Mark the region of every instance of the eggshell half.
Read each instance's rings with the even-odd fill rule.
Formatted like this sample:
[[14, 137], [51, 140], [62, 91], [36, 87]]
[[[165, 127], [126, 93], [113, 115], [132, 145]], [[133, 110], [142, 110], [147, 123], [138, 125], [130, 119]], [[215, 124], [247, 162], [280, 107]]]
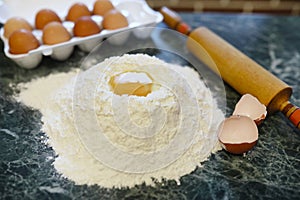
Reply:
[[246, 116], [237, 116], [235, 115], [225, 119], [220, 125], [219, 128], [218, 137], [224, 149], [229, 152], [235, 154], [242, 154], [248, 151], [253, 148], [253, 146], [257, 143], [258, 137], [258, 130], [256, 125], [254, 121], [250, 118]]
[[258, 125], [264, 120], [267, 115], [267, 113], [266, 106], [259, 102], [259, 100], [255, 97], [250, 94], [247, 94], [243, 95], [236, 105], [234, 110], [233, 115], [241, 115], [250, 117]]

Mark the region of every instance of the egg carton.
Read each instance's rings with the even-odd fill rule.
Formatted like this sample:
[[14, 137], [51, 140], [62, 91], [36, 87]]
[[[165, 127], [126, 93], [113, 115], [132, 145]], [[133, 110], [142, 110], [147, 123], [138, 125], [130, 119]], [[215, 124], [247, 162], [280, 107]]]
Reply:
[[[42, 42], [42, 30], [33, 30], [33, 33], [42, 45], [36, 49], [32, 50], [25, 54], [11, 54], [9, 51], [8, 39], [4, 37], [4, 31], [3, 26], [0, 31], [0, 36], [4, 43], [4, 49], [5, 55], [16, 63], [21, 67], [29, 69], [37, 67], [45, 56], [49, 56], [53, 59], [63, 61], [69, 58], [73, 51], [75, 46], [78, 46], [82, 51], [89, 52], [102, 42], [107, 37], [109, 42], [115, 45], [120, 45], [124, 44], [131, 33], [132, 32], [137, 38], [142, 39], [149, 37], [151, 34], [151, 29], [145, 29], [145, 31], [136, 27], [151, 27], [162, 21], [163, 18], [161, 14], [151, 9], [145, 1], [141, 0], [129, 0], [115, 1], [111, 0], [116, 9], [120, 11], [127, 19], [129, 23], [128, 27], [112, 30], [103, 29], [100, 33], [84, 37], [77, 37], [73, 36], [73, 29], [74, 23], [69, 21], [63, 21], [63, 26], [69, 31], [72, 36], [71, 40], [61, 43], [53, 45], [44, 45]], [[35, 7], [36, 12], [31, 12], [31, 16], [27, 15], [27, 17], [20, 15], [13, 15], [15, 16], [19, 16], [24, 18], [32, 24], [34, 24], [34, 20], [35, 14], [38, 10], [43, 8], [41, 4], [40, 6]], [[61, 18], [63, 20], [66, 15], [68, 6], [64, 5], [65, 11], [61, 13], [61, 7], [59, 12], [54, 8], [49, 8], [62, 15]], [[92, 18], [101, 28], [102, 17], [94, 15]], [[94, 1], [89, 0], [82, 2], [92, 10], [92, 8]], [[66, 0], [54, 1], [54, 2], [59, 3], [60, 7], [65, 1], [71, 6], [72, 1]], [[120, 37], [108, 37], [121, 32]], [[0, 16], [0, 21], [4, 19]], [[13, 2], [19, 0], [10, 0]]]

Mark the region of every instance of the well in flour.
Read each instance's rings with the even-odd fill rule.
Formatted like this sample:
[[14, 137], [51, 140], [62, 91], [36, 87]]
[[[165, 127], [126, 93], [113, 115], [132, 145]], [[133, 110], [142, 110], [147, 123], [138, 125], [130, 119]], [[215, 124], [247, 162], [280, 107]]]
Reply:
[[[111, 187], [132, 186], [143, 183], [152, 184], [152, 177], [159, 180], [162, 178], [179, 180], [180, 177], [191, 172], [204, 161], [214, 152], [220, 149], [216, 132], [217, 127], [224, 117], [222, 112], [218, 109], [210, 91], [200, 79], [198, 74], [194, 69], [167, 63], [157, 58], [143, 54], [125, 55], [118, 57], [112, 57], [82, 72], [76, 71], [51, 75], [47, 77], [35, 80], [25, 85], [27, 89], [20, 92], [19, 99], [25, 103], [40, 110], [43, 115], [44, 129], [49, 138], [49, 143], [58, 155], [54, 164], [57, 170], [65, 176], [79, 184], [98, 184], [104, 187]], [[127, 71], [135, 71], [144, 72], [152, 76], [154, 88], [147, 96], [128, 95], [116, 95], [110, 88], [109, 81], [111, 77]], [[50, 87], [47, 94], [43, 93], [44, 89], [39, 88], [40, 84]]]

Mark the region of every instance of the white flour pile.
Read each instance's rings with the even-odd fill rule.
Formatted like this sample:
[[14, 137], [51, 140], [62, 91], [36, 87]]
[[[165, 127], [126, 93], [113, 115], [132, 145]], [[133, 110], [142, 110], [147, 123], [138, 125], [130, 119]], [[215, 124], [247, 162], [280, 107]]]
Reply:
[[[40, 110], [43, 114], [44, 130], [49, 138], [49, 143], [58, 155], [54, 164], [58, 171], [78, 184], [98, 184], [105, 187], [133, 186], [140, 183], [152, 184], [152, 177], [158, 180], [162, 178], [179, 180], [180, 177], [191, 172], [209, 157], [211, 153], [220, 149], [217, 137], [216, 129], [224, 117], [213, 99], [209, 90], [199, 78], [198, 73], [191, 68], [168, 64], [156, 58], [141, 54], [110, 58], [99, 64], [83, 72], [76, 71], [50, 75], [22, 85], [23, 89], [18, 98], [26, 104]], [[147, 72], [154, 81], [153, 91], [145, 97], [132, 95], [114, 95], [108, 83], [112, 76], [129, 71]]]

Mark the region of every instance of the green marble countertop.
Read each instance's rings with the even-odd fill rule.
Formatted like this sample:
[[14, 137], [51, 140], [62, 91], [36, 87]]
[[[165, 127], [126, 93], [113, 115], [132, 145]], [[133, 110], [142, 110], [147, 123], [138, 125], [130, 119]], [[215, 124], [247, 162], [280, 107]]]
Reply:
[[[154, 186], [139, 185], [133, 188], [108, 189], [97, 186], [75, 185], [72, 181], [62, 178], [53, 167], [55, 153], [52, 148], [43, 143], [46, 134], [41, 131], [41, 116], [40, 112], [17, 102], [12, 98], [13, 94], [18, 92], [16, 84], [29, 81], [34, 78], [45, 76], [51, 73], [66, 71], [79, 66], [80, 62], [87, 54], [76, 49], [71, 58], [64, 62], [54, 61], [45, 57], [38, 68], [31, 70], [22, 69], [5, 57], [3, 51], [0, 52], [0, 199], [300, 199], [300, 131], [292, 126], [290, 122], [280, 113], [269, 116], [259, 128], [260, 134], [258, 144], [245, 156], [232, 155], [224, 151], [218, 152], [210, 157], [208, 161], [204, 162], [202, 168], [198, 168], [191, 173], [182, 177], [179, 186], [174, 180], [167, 180]], [[300, 106], [300, 17], [260, 15], [181, 13], [182, 18], [194, 28], [203, 25], [208, 27], [269, 70], [292, 87], [294, 91], [291, 101]], [[231, 113], [240, 95], [226, 84], [227, 112]], [[152, 42], [162, 42], [156, 35], [152, 35]], [[166, 27], [165, 23], [159, 23], [159, 27]], [[0, 41], [0, 50], [4, 44]], [[177, 41], [170, 41], [176, 45]]]

